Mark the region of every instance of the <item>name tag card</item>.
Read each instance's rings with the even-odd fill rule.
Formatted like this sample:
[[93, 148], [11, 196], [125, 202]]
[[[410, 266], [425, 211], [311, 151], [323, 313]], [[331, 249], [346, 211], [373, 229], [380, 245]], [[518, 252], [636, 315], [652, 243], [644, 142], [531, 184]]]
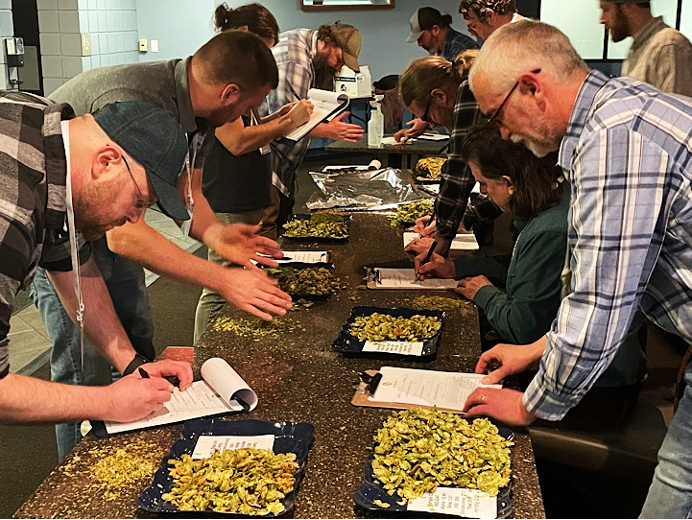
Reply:
[[192, 457], [194, 459], [201, 459], [209, 457], [216, 451], [231, 450], [235, 450], [243, 448], [251, 448], [272, 450], [275, 438], [274, 435], [268, 434], [267, 435], [249, 436], [226, 436], [204, 435], [200, 436], [195, 447]]
[[376, 352], [391, 353], [405, 355], [422, 356], [423, 342], [386, 341], [366, 341], [363, 348], [363, 352]]
[[497, 518], [497, 498], [479, 490], [460, 488], [451, 488], [439, 487], [434, 493], [410, 501], [407, 507], [407, 511], [422, 511], [434, 513], [441, 513], [460, 516], [467, 518]]

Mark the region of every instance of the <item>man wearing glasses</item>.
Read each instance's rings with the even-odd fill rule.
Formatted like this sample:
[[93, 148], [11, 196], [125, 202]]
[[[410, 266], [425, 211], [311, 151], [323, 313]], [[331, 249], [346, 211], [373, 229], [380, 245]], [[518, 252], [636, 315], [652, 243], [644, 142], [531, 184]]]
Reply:
[[[639, 309], [658, 326], [692, 343], [692, 190], [692, 152], [688, 144], [692, 129], [692, 99], [666, 94], [652, 86], [623, 78], [610, 78], [586, 66], [563, 33], [545, 23], [526, 21], [501, 28], [488, 39], [471, 72], [470, 83], [483, 113], [493, 114], [504, 138], [527, 144], [537, 155], [559, 149], [558, 161], [571, 185], [572, 195], [569, 225], [571, 284], [550, 332], [533, 345], [500, 345], [482, 355], [476, 370], [484, 373], [494, 361], [501, 364], [482, 381], [493, 384], [508, 375], [537, 366], [539, 371], [524, 393], [507, 389], [479, 389], [470, 396], [464, 408], [472, 415], [488, 415], [508, 424], [529, 424], [536, 418], [558, 421], [583, 397], [618, 352]], [[658, 455], [659, 463], [641, 516], [645, 518], [685, 518], [692, 509], [692, 463], [689, 447], [692, 443], [692, 363], [685, 370], [686, 389]]]
[[[182, 390], [193, 382], [190, 364], [167, 360], [145, 365], [148, 373], [155, 377], [145, 380], [128, 370], [135, 351], [116, 315], [86, 239], [94, 240], [113, 227], [139, 221], [145, 208], [157, 202], [166, 213], [177, 219], [186, 219], [185, 207], [176, 190], [176, 181], [187, 150], [184, 133], [169, 113], [151, 104], [134, 102], [108, 104], [92, 116], [75, 117], [70, 105], [53, 104], [37, 96], [16, 92], [1, 92], [0, 97], [0, 155], [2, 162], [0, 173], [0, 353], [0, 423], [44, 423], [90, 419], [129, 421], [143, 418], [169, 400], [175, 387], [160, 376], [177, 376]], [[70, 315], [78, 319], [98, 350], [124, 377], [116, 383], [101, 388], [60, 384], [9, 373], [9, 335], [12, 303], [19, 289], [29, 284], [39, 265], [46, 269]]]

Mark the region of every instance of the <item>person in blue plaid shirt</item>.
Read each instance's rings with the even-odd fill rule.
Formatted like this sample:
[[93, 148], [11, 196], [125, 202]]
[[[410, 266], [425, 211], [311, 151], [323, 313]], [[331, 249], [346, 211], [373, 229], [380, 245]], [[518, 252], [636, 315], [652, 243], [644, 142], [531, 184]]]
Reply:
[[[336, 22], [320, 26], [316, 31], [308, 29], [296, 29], [280, 34], [279, 41], [272, 49], [279, 72], [279, 84], [269, 95], [260, 108], [260, 115], [266, 116], [279, 110], [286, 105], [308, 98], [309, 88], [334, 89], [334, 75], [345, 65], [355, 71], [359, 71], [358, 58], [361, 46], [361, 37], [356, 27]], [[302, 162], [313, 137], [356, 142], [362, 138], [364, 131], [359, 125], [348, 123], [342, 120], [350, 114], [343, 112], [331, 120], [318, 125], [304, 138], [292, 145], [277, 141], [271, 142], [272, 154], [273, 182], [271, 211], [265, 211], [263, 218], [263, 235], [271, 234], [284, 223], [293, 210], [295, 173]]]
[[[535, 419], [558, 420], [584, 396], [615, 356], [638, 310], [660, 327], [692, 343], [692, 151], [689, 144], [692, 133], [692, 98], [664, 93], [650, 85], [627, 78], [610, 78], [586, 66], [563, 33], [549, 25], [532, 21], [523, 21], [500, 28], [487, 40], [470, 73], [470, 84], [482, 111], [498, 124], [503, 137], [524, 144], [538, 156], [559, 149], [558, 161], [571, 185], [571, 208], [569, 218], [569, 291], [548, 334], [532, 345], [500, 345], [482, 355], [475, 370], [483, 374], [493, 361], [501, 364], [484, 379], [484, 383], [496, 383], [509, 374], [537, 366], [537, 374], [523, 394], [509, 389], [476, 389], [464, 406], [469, 415], [487, 415], [506, 423], [526, 425]], [[689, 518], [692, 510], [692, 363], [685, 368], [686, 388], [658, 455], [659, 463], [641, 517]]]

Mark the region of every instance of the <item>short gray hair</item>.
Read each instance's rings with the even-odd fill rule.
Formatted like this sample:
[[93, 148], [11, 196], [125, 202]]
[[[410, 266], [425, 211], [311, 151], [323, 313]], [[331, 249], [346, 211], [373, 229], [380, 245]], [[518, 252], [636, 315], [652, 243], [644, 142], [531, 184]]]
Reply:
[[566, 35], [556, 28], [548, 24], [532, 20], [526, 19], [507, 24], [494, 31], [484, 44], [474, 62], [469, 75], [469, 83], [472, 90], [475, 78], [480, 74], [487, 76], [498, 91], [511, 88], [521, 74], [531, 70], [539, 69], [547, 74], [555, 81], [562, 84], [566, 83], [589, 69], [573, 47]]

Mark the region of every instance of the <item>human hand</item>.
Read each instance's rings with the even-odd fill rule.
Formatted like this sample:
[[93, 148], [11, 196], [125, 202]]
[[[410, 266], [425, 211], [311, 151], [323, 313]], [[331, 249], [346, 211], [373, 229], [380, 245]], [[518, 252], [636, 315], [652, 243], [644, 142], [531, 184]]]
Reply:
[[455, 266], [453, 260], [444, 257], [434, 252], [427, 263], [423, 263], [427, 256], [427, 250], [417, 256], [414, 260], [415, 270], [418, 275], [420, 280], [424, 280], [428, 278], [453, 278], [455, 273]]
[[522, 402], [523, 393], [519, 391], [510, 389], [491, 388], [479, 387], [474, 390], [468, 397], [463, 409], [467, 417], [486, 416], [490, 417], [510, 426], [526, 426], [535, 420], [535, 417], [527, 411]]
[[[485, 352], [481, 355], [475, 368], [475, 372], [480, 374], [488, 372], [488, 375], [482, 381], [483, 384], [496, 384], [509, 375], [531, 369], [535, 369], [545, 348], [545, 343], [540, 340], [530, 345], [522, 345], [500, 344]], [[499, 367], [491, 368], [498, 364], [499, 362]]]
[[174, 390], [174, 386], [165, 379], [158, 377], [143, 379], [136, 372], [120, 379], [114, 383], [102, 388], [105, 395], [106, 411], [99, 419], [117, 422], [129, 422], [138, 420], [161, 408], [164, 404], [169, 401]]
[[434, 240], [433, 238], [415, 238], [404, 247], [404, 251], [418, 255], [422, 253], [427, 253], [431, 245]]
[[193, 376], [191, 366], [188, 362], [169, 360], [163, 360], [150, 363], [148, 363], [141, 366], [150, 377], [162, 377], [174, 376], [179, 380], [178, 387], [183, 391], [188, 389], [192, 383]]
[[329, 137], [335, 140], [350, 142], [357, 142], [364, 136], [364, 129], [358, 125], [344, 122], [342, 120], [350, 114], [349, 112], [343, 112], [325, 124], [329, 129]]
[[283, 116], [288, 114], [288, 113], [300, 102], [296, 101], [287, 104], [283, 106], [277, 111], [269, 116], [269, 117], [273, 118]]
[[419, 118], [416, 118], [406, 123], [410, 128], [403, 129], [398, 131], [394, 134], [394, 139], [398, 142], [402, 144], [409, 140], [409, 139], [417, 137], [421, 135], [429, 129], [429, 124], [423, 121]]
[[469, 277], [462, 279], [458, 284], [457, 288], [455, 288], [455, 292], [461, 294], [468, 299], [472, 301], [477, 291], [484, 286], [491, 286], [493, 285], [488, 278], [483, 275], [476, 275], [478, 276]]
[[312, 102], [308, 100], [302, 100], [296, 103], [295, 104], [288, 113], [288, 116], [293, 124], [297, 127], [303, 125], [309, 121], [314, 108]]
[[433, 219], [429, 216], [424, 216], [417, 219], [414, 226], [413, 231], [417, 233], [423, 237], [434, 237], [436, 233], [436, 228], [437, 220]]
[[272, 258], [282, 258], [283, 254], [274, 240], [257, 235], [262, 226], [240, 223], [224, 225], [220, 224], [207, 232], [204, 237], [206, 244], [211, 247], [221, 256], [235, 264], [250, 268], [254, 268], [253, 260], [260, 264], [275, 267], [279, 264]]
[[258, 269], [226, 268], [220, 281], [218, 291], [227, 301], [243, 311], [267, 321], [273, 320], [270, 313], [282, 316], [291, 308], [291, 297], [278, 288], [278, 281], [269, 277], [265, 273]]

